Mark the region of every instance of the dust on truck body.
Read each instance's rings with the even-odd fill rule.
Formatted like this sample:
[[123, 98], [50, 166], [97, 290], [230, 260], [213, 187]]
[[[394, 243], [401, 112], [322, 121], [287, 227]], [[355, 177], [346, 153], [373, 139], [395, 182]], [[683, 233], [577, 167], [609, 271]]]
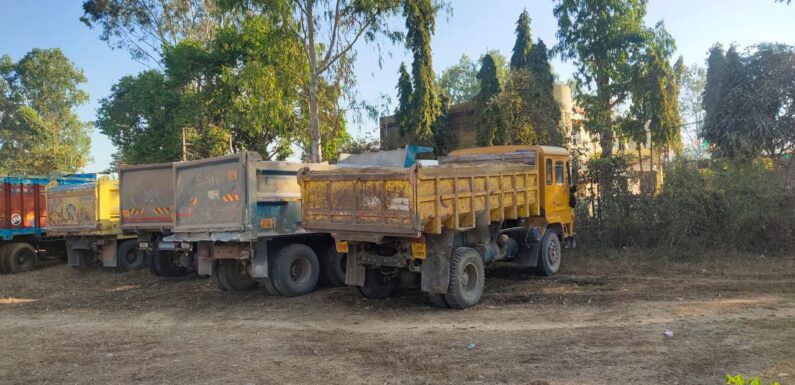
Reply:
[[450, 156], [440, 158], [440, 166], [424, 167], [418, 164], [409, 169], [386, 168], [340, 169], [325, 171], [302, 170], [299, 174], [303, 204], [302, 208], [303, 224], [306, 230], [328, 232], [336, 239], [338, 250], [347, 252], [346, 284], [357, 287], [365, 297], [378, 298], [394, 295], [400, 286], [417, 287], [428, 293], [432, 302], [439, 307], [466, 308], [479, 302], [484, 288], [484, 266], [497, 261], [510, 261], [519, 267], [532, 268], [541, 275], [554, 275], [559, 269], [563, 246], [574, 245], [574, 237], [569, 154], [564, 148], [544, 146], [494, 146], [453, 151]]
[[47, 229], [48, 233], [61, 236], [66, 239], [67, 259], [70, 266], [80, 269], [103, 266], [116, 268], [121, 271], [136, 269], [144, 267], [144, 257], [137, 249], [137, 241], [131, 236], [122, 234], [120, 226], [119, 191], [119, 182], [107, 176], [102, 176], [85, 183], [64, 185], [56, 182], [49, 185], [47, 189], [48, 222]]
[[76, 174], [67, 176], [55, 177], [21, 176], [6, 176], [0, 177], [0, 273], [17, 273], [33, 269], [40, 258], [47, 257], [52, 257], [63, 252], [63, 240], [55, 237], [48, 237], [44, 229], [47, 223], [46, 186], [54, 180], [62, 184], [82, 183], [94, 177], [89, 174]]
[[325, 168], [329, 165], [265, 161], [255, 152], [243, 152], [236, 155], [186, 162], [175, 163], [175, 211], [174, 234], [165, 238], [169, 241], [196, 243], [197, 273], [211, 276], [221, 290], [249, 290], [262, 282], [269, 291], [288, 296], [301, 295], [314, 290], [321, 273], [331, 284], [342, 284], [344, 256], [336, 253], [333, 240], [328, 234], [307, 231], [300, 226], [300, 190], [295, 176], [302, 167]]
[[137, 236], [139, 250], [145, 254], [150, 271], [158, 275], [173, 277], [185, 275], [189, 270], [195, 270], [191, 244], [163, 241], [164, 237], [172, 233], [173, 225], [174, 203], [174, 170], [172, 162], [131, 166], [124, 166], [119, 169], [120, 201], [120, 225], [123, 232]]

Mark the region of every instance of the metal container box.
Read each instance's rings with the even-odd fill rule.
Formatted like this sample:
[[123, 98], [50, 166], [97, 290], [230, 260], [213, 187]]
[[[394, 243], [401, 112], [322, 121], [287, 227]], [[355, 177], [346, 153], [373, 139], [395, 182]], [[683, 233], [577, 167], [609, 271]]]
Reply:
[[119, 169], [121, 224], [122, 230], [135, 232], [144, 230], [151, 231], [164, 231], [169, 229], [173, 226], [172, 217], [174, 210], [174, 188], [173, 167], [171, 163], [162, 163], [137, 166], [126, 166]]

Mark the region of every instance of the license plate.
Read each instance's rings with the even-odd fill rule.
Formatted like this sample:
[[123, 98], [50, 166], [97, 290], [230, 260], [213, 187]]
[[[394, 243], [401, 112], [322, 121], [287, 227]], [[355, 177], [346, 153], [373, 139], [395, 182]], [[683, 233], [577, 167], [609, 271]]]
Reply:
[[148, 249], [149, 245], [147, 242], [140, 242], [139, 244], [139, 248], [142, 249]]
[[336, 251], [340, 253], [348, 253], [349, 250], [348, 243], [347, 241], [341, 241], [336, 243]]
[[425, 243], [420, 243], [414, 242], [411, 246], [412, 252], [412, 256], [419, 259], [423, 259], [427, 258], [427, 254], [426, 245]]
[[263, 218], [260, 220], [260, 224], [261, 228], [266, 229], [272, 229], [274, 225], [273, 224], [273, 219], [271, 218]]

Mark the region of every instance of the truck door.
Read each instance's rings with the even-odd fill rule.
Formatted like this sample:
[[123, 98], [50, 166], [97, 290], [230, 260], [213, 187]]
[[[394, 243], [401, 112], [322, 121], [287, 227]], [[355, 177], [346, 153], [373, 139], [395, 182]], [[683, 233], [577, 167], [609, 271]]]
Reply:
[[544, 163], [545, 182], [544, 189], [544, 203], [545, 215], [548, 222], [553, 223], [569, 223], [571, 216], [570, 197], [568, 184], [569, 184], [566, 168], [566, 157], [560, 157], [546, 156]]

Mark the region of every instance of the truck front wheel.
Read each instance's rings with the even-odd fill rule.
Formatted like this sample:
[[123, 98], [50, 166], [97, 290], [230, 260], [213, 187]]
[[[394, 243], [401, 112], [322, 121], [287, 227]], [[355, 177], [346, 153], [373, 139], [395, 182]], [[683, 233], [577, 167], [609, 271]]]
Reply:
[[365, 273], [365, 281], [363, 286], [357, 287], [361, 295], [367, 298], [374, 299], [381, 299], [395, 296], [397, 294], [399, 287], [399, 279], [395, 276], [384, 274], [379, 268], [368, 268]]
[[297, 296], [309, 293], [314, 290], [318, 282], [320, 273], [320, 266], [318, 258], [314, 251], [308, 246], [301, 244], [291, 244], [279, 250], [273, 264], [273, 273], [271, 277], [273, 285], [277, 292], [285, 296]]
[[450, 263], [450, 277], [448, 291], [445, 297], [447, 303], [451, 308], [462, 309], [475, 305], [479, 302], [483, 292], [485, 284], [485, 273], [482, 259], [479, 253], [474, 249], [466, 247], [456, 247], [453, 252]]

